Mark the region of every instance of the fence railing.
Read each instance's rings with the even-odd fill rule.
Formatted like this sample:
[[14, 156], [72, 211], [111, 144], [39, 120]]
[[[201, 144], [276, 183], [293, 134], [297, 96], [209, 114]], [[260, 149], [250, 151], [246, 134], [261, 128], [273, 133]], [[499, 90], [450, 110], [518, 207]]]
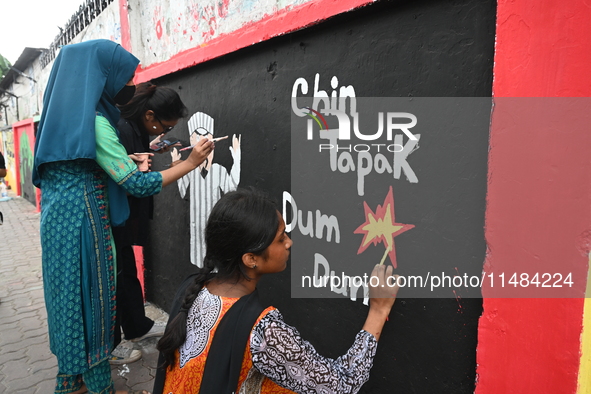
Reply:
[[64, 29], [59, 28], [61, 31], [50, 45], [47, 51], [43, 54], [41, 56], [40, 60], [42, 68], [44, 68], [55, 59], [57, 51], [60, 47], [69, 43], [103, 11], [115, 0], [86, 0], [86, 3], [81, 5], [79, 9], [71, 18]]

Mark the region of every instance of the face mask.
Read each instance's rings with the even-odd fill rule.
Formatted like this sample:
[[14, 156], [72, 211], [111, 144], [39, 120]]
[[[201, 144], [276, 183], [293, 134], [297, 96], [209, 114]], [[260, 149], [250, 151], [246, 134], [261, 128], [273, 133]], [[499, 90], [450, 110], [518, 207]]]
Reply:
[[135, 85], [125, 85], [117, 94], [114, 98], [115, 103], [119, 105], [124, 105], [128, 103], [133, 97], [135, 93], [136, 88]]

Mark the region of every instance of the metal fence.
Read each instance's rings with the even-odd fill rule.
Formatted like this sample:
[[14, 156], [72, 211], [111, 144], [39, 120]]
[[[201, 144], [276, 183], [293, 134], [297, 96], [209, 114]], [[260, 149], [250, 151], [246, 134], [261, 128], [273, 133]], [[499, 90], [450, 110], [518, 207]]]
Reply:
[[45, 53], [41, 55], [40, 61], [43, 68], [44, 68], [55, 59], [57, 51], [60, 47], [69, 43], [103, 11], [115, 0], [86, 0], [86, 3], [81, 5], [79, 9], [71, 18], [64, 29], [60, 28], [61, 32], [56, 37]]

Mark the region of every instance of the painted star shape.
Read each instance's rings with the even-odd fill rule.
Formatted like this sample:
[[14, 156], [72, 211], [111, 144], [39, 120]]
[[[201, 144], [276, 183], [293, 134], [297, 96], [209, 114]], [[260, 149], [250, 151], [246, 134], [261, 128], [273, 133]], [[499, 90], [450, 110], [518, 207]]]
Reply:
[[399, 235], [415, 227], [415, 225], [398, 223], [395, 220], [394, 207], [393, 190], [390, 185], [389, 191], [384, 201], [384, 205], [378, 205], [375, 214], [364, 200], [364, 209], [366, 221], [353, 232], [356, 234], [365, 234], [357, 253], [360, 254], [366, 250], [370, 244], [376, 245], [380, 242], [383, 242], [386, 248], [384, 256], [388, 255], [394, 268], [397, 268], [394, 238]]

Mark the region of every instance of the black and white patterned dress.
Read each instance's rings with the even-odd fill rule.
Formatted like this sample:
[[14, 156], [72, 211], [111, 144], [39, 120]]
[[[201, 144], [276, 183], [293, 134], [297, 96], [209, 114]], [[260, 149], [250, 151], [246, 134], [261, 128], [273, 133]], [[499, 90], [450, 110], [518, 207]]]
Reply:
[[[301, 394], [344, 394], [357, 393], [364, 383], [368, 380], [378, 342], [373, 335], [363, 330], [358, 333], [353, 344], [346, 354], [336, 359], [330, 359], [319, 354], [309, 342], [304, 340], [295, 328], [285, 323], [281, 314], [277, 309], [270, 307], [262, 312], [251, 333], [249, 346], [245, 346], [245, 354], [238, 384], [238, 394], [285, 394], [294, 392]], [[164, 392], [177, 394], [198, 392], [210, 344], [219, 322], [236, 300], [211, 294], [205, 287], [198, 295], [189, 311], [187, 321], [187, 335], [185, 343], [179, 348], [178, 363], [173, 370], [167, 372]]]
[[280, 312], [275, 309], [268, 313], [254, 328], [251, 336], [250, 347], [254, 368], [262, 374], [281, 386], [300, 394], [340, 394], [357, 393], [363, 384], [368, 380], [377, 346], [377, 341], [373, 335], [363, 330], [358, 333], [353, 344], [346, 354], [336, 359], [326, 358], [319, 354], [309, 342], [303, 339], [295, 328], [285, 323]]

